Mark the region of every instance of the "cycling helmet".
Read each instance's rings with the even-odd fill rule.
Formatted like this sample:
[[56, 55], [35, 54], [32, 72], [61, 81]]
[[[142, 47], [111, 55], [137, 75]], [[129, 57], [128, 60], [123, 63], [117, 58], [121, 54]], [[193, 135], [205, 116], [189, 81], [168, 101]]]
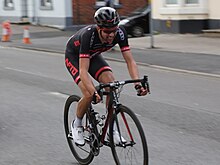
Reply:
[[96, 23], [99, 27], [111, 28], [117, 26], [119, 24], [120, 20], [119, 15], [115, 9], [110, 7], [102, 7], [100, 8], [96, 11], [94, 15], [94, 19]]

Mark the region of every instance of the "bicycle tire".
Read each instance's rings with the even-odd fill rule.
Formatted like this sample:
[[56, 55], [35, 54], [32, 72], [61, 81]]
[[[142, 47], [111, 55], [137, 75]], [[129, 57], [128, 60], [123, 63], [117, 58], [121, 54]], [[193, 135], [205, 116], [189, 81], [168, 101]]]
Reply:
[[[89, 146], [84, 146], [88, 148], [88, 156], [85, 151], [85, 156], [83, 155], [84, 153], [79, 153], [83, 148], [84, 147], [79, 148], [69, 136], [70, 134], [70, 125], [75, 115], [76, 109], [75, 110], [77, 104], [80, 99], [80, 97], [76, 95], [71, 95], [71, 97], [70, 95], [66, 101], [64, 111], [64, 121], [65, 133], [68, 143], [68, 144], [73, 155], [77, 161], [81, 164], [87, 164], [91, 163], [94, 157], [94, 156], [91, 151], [90, 148], [89, 144], [84, 144]], [[74, 114], [70, 114], [70, 109], [72, 110], [74, 110], [75, 108]], [[76, 105], [72, 108], [71, 106], [73, 106], [73, 104]], [[86, 116], [85, 114], [85, 116], [84, 119]]]
[[[148, 165], [148, 150], [147, 143], [143, 129], [140, 122], [136, 116], [133, 111], [131, 111], [128, 107], [121, 105], [113, 116], [110, 125], [110, 133], [109, 131], [110, 137], [110, 143], [111, 149], [115, 162], [117, 165], [128, 164], [139, 164]], [[115, 144], [113, 136], [113, 130], [117, 129], [119, 133], [126, 141], [126, 142], [119, 144]], [[126, 123], [130, 129], [130, 134], [126, 126]], [[123, 116], [124, 113], [124, 118], [127, 120], [125, 122], [122, 116]], [[126, 159], [130, 156], [133, 158], [129, 158], [128, 161]], [[134, 158], [134, 160], [130, 159]], [[141, 160], [139, 159], [143, 159], [143, 161]], [[132, 135], [132, 139], [131, 136], [129, 136]], [[119, 123], [117, 124], [114, 123]], [[129, 141], [130, 138], [130, 143]], [[135, 150], [134, 152], [132, 151]]]

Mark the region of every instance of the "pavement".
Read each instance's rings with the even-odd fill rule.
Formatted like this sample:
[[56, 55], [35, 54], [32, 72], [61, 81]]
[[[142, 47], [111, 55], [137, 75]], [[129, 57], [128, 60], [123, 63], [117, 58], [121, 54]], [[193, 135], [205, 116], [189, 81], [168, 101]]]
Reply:
[[[156, 34], [156, 35], [137, 38], [129, 38], [129, 43], [131, 48], [143, 55], [135, 54], [133, 53], [139, 64], [165, 69], [187, 72], [195, 73], [205, 75], [212, 76], [220, 78], [220, 37], [211, 36], [200, 34]], [[25, 25], [15, 24], [11, 24], [12, 31], [11, 42], [0, 42], [0, 47], [13, 47], [45, 51], [57, 53], [64, 53], [66, 43], [69, 37], [75, 33], [76, 31], [73, 30], [63, 31], [59, 29], [49, 27], [32, 25], [28, 25], [29, 29], [30, 37], [32, 44], [22, 44], [23, 33], [23, 29]], [[117, 56], [113, 56], [109, 57], [105, 56], [110, 60], [117, 60], [121, 61], [122, 59]], [[120, 50], [116, 45], [115, 50]], [[198, 68], [195, 67], [195, 64], [198, 65]], [[2, 27], [0, 27], [0, 31], [2, 31]], [[172, 59], [169, 63], [168, 59]], [[176, 62], [176, 66], [172, 61]], [[203, 66], [207, 67], [205, 70]], [[181, 63], [185, 63], [184, 65]]]

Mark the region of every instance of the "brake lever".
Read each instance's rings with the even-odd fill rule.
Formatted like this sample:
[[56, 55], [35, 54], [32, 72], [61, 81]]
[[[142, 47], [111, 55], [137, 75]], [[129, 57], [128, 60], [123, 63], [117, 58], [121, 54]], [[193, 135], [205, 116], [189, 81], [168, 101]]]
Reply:
[[141, 83], [144, 89], [148, 89], [147, 90], [150, 95], [150, 89], [148, 80], [148, 76], [144, 76], [143, 81], [141, 81]]

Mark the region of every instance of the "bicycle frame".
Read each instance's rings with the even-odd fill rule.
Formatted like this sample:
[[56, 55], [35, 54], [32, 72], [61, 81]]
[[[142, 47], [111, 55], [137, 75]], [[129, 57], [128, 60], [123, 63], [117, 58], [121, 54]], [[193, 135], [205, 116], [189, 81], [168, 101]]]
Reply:
[[103, 95], [109, 95], [110, 97], [110, 99], [108, 105], [108, 111], [106, 119], [104, 126], [102, 130], [101, 139], [101, 143], [104, 144], [109, 145], [108, 144], [108, 143], [106, 144], [106, 142], [104, 140], [107, 133], [107, 129], [109, 125], [109, 123], [112, 118], [113, 113], [117, 110], [117, 106], [118, 108], [120, 104], [118, 100], [117, 94], [115, 90], [110, 88], [110, 91], [108, 92], [103, 92]]
[[[101, 136], [102, 137], [101, 139], [101, 143], [104, 144], [105, 144], [105, 141], [104, 141], [107, 131], [108, 126], [110, 121], [111, 121], [113, 115], [117, 110], [121, 104], [119, 101], [119, 97], [116, 95], [118, 95], [115, 89], [110, 89], [109, 95], [110, 93], [110, 99], [108, 107], [108, 112], [106, 121], [102, 131], [103, 132]], [[127, 129], [128, 133], [130, 137], [131, 141], [133, 141], [133, 137], [130, 130], [129, 126], [123, 112], [121, 112], [122, 117]], [[120, 136], [121, 134], [118, 124], [119, 124], [116, 118], [116, 127], [119, 133]]]
[[[138, 119], [133, 111], [119, 102], [120, 93], [122, 88], [125, 84], [132, 83], [140, 82], [143, 87], [147, 89], [149, 94], [149, 88], [147, 76], [142, 79], [119, 81], [117, 81], [104, 84], [99, 84], [97, 91], [103, 101], [103, 96], [107, 96], [108, 104], [107, 108], [107, 112], [100, 117], [99, 113], [93, 109], [92, 103], [84, 118], [85, 123], [83, 124], [84, 128], [85, 136], [84, 134], [85, 145], [80, 146], [73, 141], [70, 125], [72, 116], [69, 109], [75, 110], [80, 97], [76, 95], [72, 95], [67, 99], [64, 110], [64, 121], [66, 137], [68, 141], [69, 146], [73, 155], [79, 163], [84, 164], [88, 164], [92, 162], [94, 156], [98, 156], [100, 152], [100, 148], [105, 145], [111, 148], [113, 157], [117, 165], [121, 163], [123, 157], [126, 161], [127, 157], [134, 157], [133, 164], [138, 164], [143, 161], [144, 165], [148, 165], [148, 155], [147, 144], [143, 129]], [[137, 150], [141, 154], [136, 155]], [[121, 149], [125, 151], [126, 152], [121, 152]], [[102, 126], [100, 131], [99, 126]], [[108, 137], [106, 139], [106, 133]]]
[[[108, 96], [110, 97], [108, 105], [107, 114], [107, 115], [104, 126], [102, 129], [102, 133], [99, 138], [100, 142], [105, 145], [109, 146], [109, 142], [104, 140], [107, 133], [108, 125], [109, 127], [109, 122], [111, 121], [113, 114], [117, 112], [117, 110], [121, 104], [119, 101], [119, 96], [117, 95], [121, 92], [120, 90], [123, 86], [124, 85], [130, 83], [141, 82], [142, 86], [148, 90], [149, 93], [150, 91], [148, 81], [148, 77], [146, 76], [145, 75], [143, 79], [131, 80], [114, 82], [106, 84], [101, 84], [97, 87], [98, 89], [98, 91], [102, 99], [103, 99], [103, 95]], [[122, 117], [127, 129], [131, 141], [133, 141], [133, 137], [130, 130], [129, 126], [123, 112], [121, 112]], [[119, 134], [121, 134], [120, 131], [117, 120], [116, 119], [116, 124]], [[109, 91], [104, 91], [101, 89], [108, 87], [110, 88]], [[119, 90], [119, 92], [116, 91]], [[98, 135], [98, 134], [99, 133], [95, 134]], [[96, 130], [97, 132], [97, 129]]]

